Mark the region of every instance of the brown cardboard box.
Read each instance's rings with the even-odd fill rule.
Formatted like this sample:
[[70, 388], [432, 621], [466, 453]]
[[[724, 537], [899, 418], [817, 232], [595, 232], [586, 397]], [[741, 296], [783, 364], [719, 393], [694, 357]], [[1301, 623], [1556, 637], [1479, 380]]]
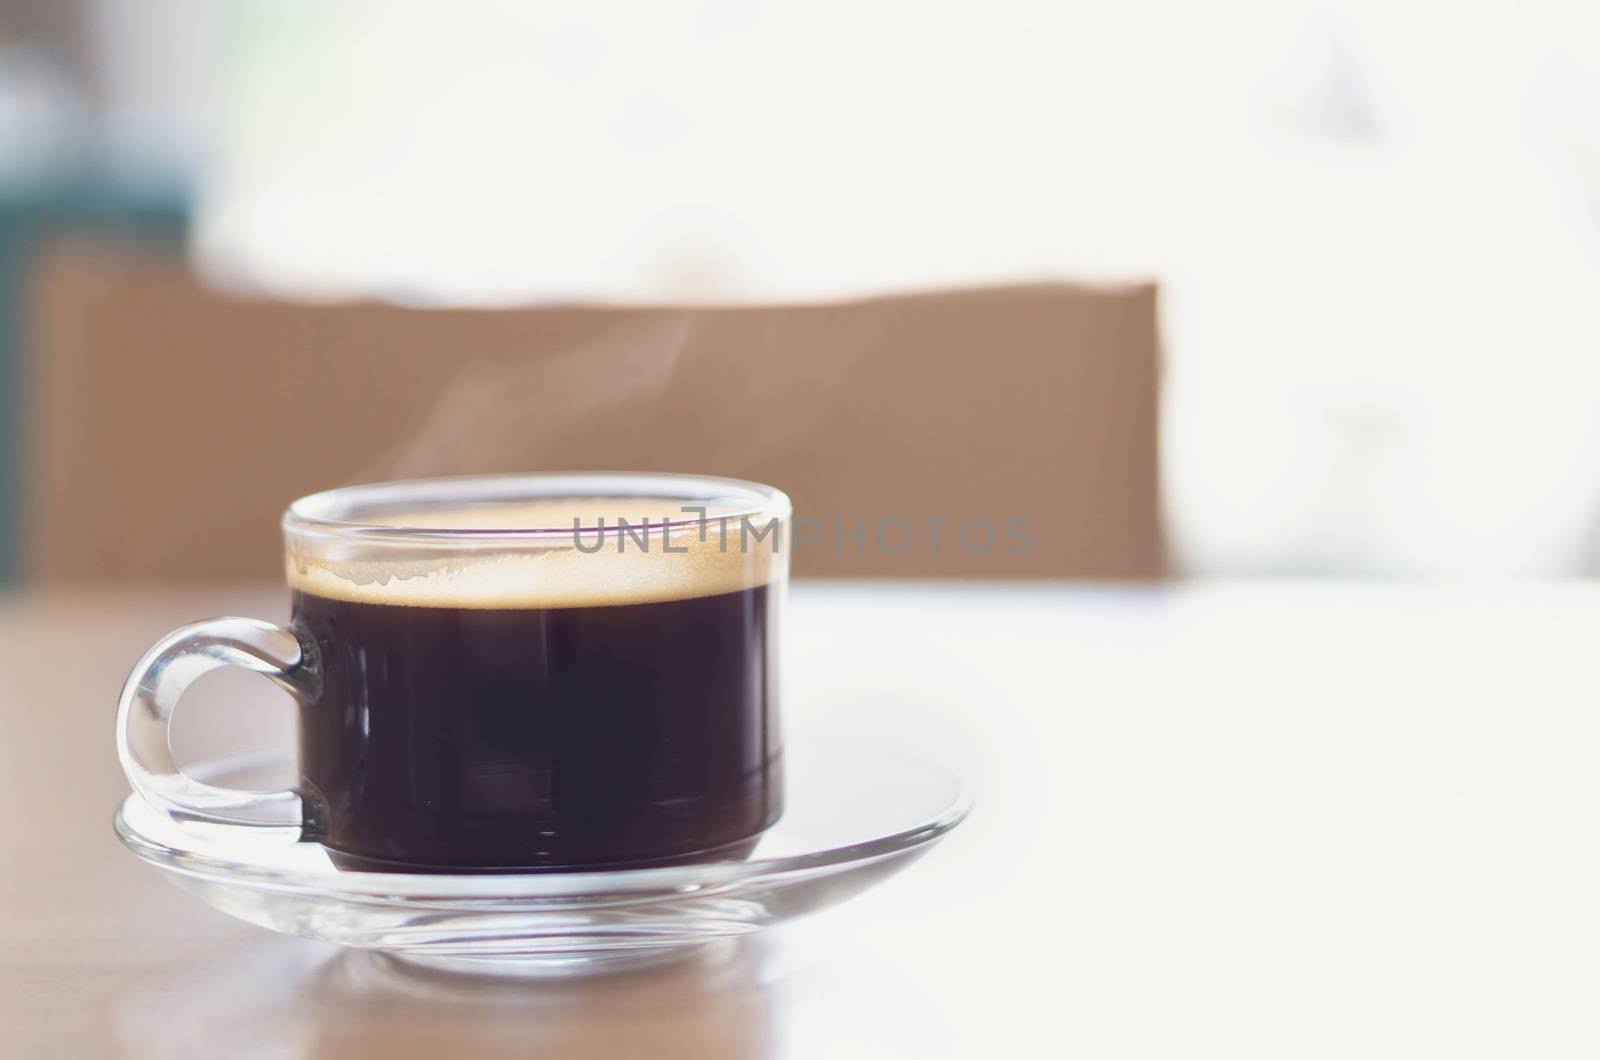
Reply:
[[692, 471], [758, 479], [788, 490], [801, 517], [794, 557], [797, 574], [859, 576], [1155, 578], [1164, 572], [1157, 494], [1157, 345], [1153, 288], [1096, 289], [1051, 285], [944, 292], [831, 304], [722, 308], [588, 307], [432, 311], [373, 304], [321, 306], [229, 298], [199, 285], [181, 267], [65, 244], [49, 256], [35, 283], [24, 571], [39, 580], [274, 577], [279, 569], [278, 513], [294, 496], [353, 481], [500, 470], [605, 469]]

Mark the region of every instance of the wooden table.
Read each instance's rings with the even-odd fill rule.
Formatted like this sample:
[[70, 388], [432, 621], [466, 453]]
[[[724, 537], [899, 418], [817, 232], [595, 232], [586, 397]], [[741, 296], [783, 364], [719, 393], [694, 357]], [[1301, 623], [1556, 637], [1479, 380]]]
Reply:
[[[123, 674], [154, 637], [184, 620], [224, 611], [281, 618], [281, 592], [250, 588], [9, 598], [0, 603], [0, 683], [9, 731], [0, 745], [6, 867], [0, 880], [0, 1039], [15, 1057], [854, 1056], [1578, 1056], [1600, 1051], [1600, 854], [1593, 827], [1600, 804], [1600, 675], [1592, 662], [1600, 621], [1600, 587], [1582, 584], [1465, 588], [1315, 584], [1213, 585], [1165, 589], [815, 584], [798, 587], [789, 623], [788, 715], [791, 726], [851, 724], [966, 758], [980, 793], [975, 817], [921, 863], [855, 902], [745, 945], [661, 969], [575, 983], [487, 981], [407, 971], [370, 956], [261, 932], [195, 903], [117, 846], [108, 819], [125, 788], [111, 747], [113, 700]], [[286, 739], [290, 714], [275, 692], [246, 675], [218, 674], [180, 710], [179, 758]]]

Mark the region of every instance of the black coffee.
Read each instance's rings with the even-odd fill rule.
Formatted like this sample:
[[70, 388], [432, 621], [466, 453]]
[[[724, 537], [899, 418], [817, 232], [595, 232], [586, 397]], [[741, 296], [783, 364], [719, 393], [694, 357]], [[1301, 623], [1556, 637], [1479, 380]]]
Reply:
[[774, 594], [765, 584], [685, 598], [553, 607], [465, 607], [324, 597], [300, 588], [293, 593], [294, 622], [314, 638], [321, 656], [322, 693], [301, 709], [301, 764], [322, 841], [343, 868], [446, 870], [618, 865], [735, 854], [775, 820], [781, 809], [781, 744], [776, 713]]

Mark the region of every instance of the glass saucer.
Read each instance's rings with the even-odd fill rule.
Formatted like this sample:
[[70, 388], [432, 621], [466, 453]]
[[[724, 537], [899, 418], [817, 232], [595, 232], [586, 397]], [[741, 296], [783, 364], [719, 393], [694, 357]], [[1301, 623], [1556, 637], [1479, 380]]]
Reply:
[[[747, 859], [601, 871], [481, 875], [339, 872], [321, 847], [288, 834], [268, 835], [175, 821], [133, 794], [123, 801], [113, 820], [117, 836], [135, 854], [166, 872], [172, 882], [223, 912], [275, 931], [387, 953], [428, 964], [489, 973], [560, 974], [652, 962], [695, 946], [732, 939], [839, 903], [908, 865], [966, 817], [971, 794], [958, 776], [945, 768], [890, 750], [856, 745], [844, 736], [791, 737], [786, 750], [786, 810]], [[217, 760], [185, 770], [194, 778], [234, 787], [261, 787], [266, 773], [285, 774], [286, 754]]]

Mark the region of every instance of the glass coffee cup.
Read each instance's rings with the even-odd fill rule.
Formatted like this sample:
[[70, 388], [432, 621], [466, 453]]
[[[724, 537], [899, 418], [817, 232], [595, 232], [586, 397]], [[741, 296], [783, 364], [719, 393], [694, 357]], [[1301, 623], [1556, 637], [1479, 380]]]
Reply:
[[[177, 819], [245, 829], [290, 829], [324, 846], [340, 869], [412, 872], [496, 872], [636, 866], [742, 856], [782, 812], [782, 744], [778, 708], [778, 635], [787, 582], [791, 508], [784, 493], [760, 484], [699, 476], [599, 473], [465, 477], [349, 487], [302, 498], [283, 517], [292, 619], [287, 626], [236, 617], [200, 622], [169, 634], [142, 659], [124, 687], [117, 722], [119, 757], [136, 792]], [[292, 790], [261, 793], [218, 788], [190, 779], [175, 766], [167, 737], [171, 714], [182, 693], [201, 673], [236, 665], [264, 674], [292, 693], [299, 706], [299, 784]]]

